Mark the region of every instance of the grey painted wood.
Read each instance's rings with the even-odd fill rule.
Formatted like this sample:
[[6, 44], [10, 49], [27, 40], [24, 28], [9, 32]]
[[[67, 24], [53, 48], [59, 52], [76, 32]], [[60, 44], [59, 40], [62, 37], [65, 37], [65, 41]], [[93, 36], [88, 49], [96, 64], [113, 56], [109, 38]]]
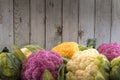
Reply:
[[29, 40], [30, 36], [29, 38], [29, 32], [30, 28], [28, 27], [30, 27], [29, 18], [29, 0], [14, 0], [14, 31], [15, 37], [14, 35], [15, 43], [16, 45], [20, 46], [20, 47], [25, 45], [28, 44], [29, 44]]
[[102, 43], [115, 42], [120, 43], [119, 33], [120, 27], [119, 28], [120, 22], [120, 7], [119, 5], [120, 1], [118, 0], [13, 0], [0, 0], [0, 47], [0, 51], [4, 46], [8, 46], [9, 50], [14, 43], [21, 47], [27, 44], [37, 44], [49, 50], [53, 47], [59, 42], [64, 41], [73, 41], [78, 42], [81, 44], [86, 44], [86, 40], [89, 38], [97, 38], [97, 46], [101, 44]]
[[73, 41], [77, 42], [78, 40], [78, 0], [63, 0], [63, 32], [62, 37], [63, 41]]
[[112, 23], [111, 36], [111, 42], [115, 42], [120, 43], [120, 36], [119, 38], [120, 34], [120, 0], [112, 0]]
[[94, 14], [95, 16], [94, 12], [94, 8], [95, 8], [94, 4], [94, 0], [80, 0], [79, 3], [79, 44], [87, 45], [86, 44], [87, 39], [92, 38], [94, 38]]
[[7, 49], [10, 49], [11, 52], [11, 48], [13, 47], [11, 47], [13, 44], [13, 0], [0, 0], [0, 52], [2, 48], [3, 50], [3, 46], [4, 48], [5, 46], [9, 48]]
[[60, 42], [61, 42], [61, 33], [60, 35], [61, 29], [61, 18], [62, 20], [61, 15], [61, 0], [46, 0], [46, 49], [49, 50]]
[[31, 20], [30, 18], [31, 22], [31, 44], [35, 44], [39, 45], [44, 48], [45, 48], [45, 22], [44, 24], [45, 18], [45, 0], [31, 0], [31, 5], [30, 3], [31, 7], [31, 12], [30, 10], [31, 16]]
[[97, 46], [103, 43], [107, 43], [110, 42], [110, 34], [111, 20], [111, 0], [96, 0], [96, 14], [95, 18], [96, 16], [95, 23], [95, 37], [97, 40]]

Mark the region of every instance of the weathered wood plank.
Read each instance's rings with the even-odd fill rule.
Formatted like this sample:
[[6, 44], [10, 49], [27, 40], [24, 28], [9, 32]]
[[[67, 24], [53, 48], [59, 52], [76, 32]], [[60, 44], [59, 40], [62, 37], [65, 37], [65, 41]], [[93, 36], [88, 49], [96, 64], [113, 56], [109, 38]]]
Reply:
[[61, 0], [46, 0], [46, 49], [48, 49], [48, 50], [52, 48], [54, 46], [59, 42], [61, 42], [61, 33], [60, 35], [61, 29], [60, 31], [61, 27], [61, 18], [62, 20], [61, 15]]
[[30, 28], [29, 23], [30, 25], [29, 20], [29, 0], [14, 0], [14, 30], [15, 28], [14, 32], [15, 36], [14, 35], [15, 43], [16, 45], [20, 46], [20, 47], [25, 45], [28, 44], [29, 44], [29, 37], [30, 39], [29, 34], [29, 30]]
[[45, 17], [45, 0], [31, 0], [31, 5], [30, 3], [31, 7], [31, 12], [30, 10], [31, 14], [31, 44], [37, 44], [44, 48], [45, 48], [45, 23], [44, 25]]
[[13, 44], [13, 0], [0, 0], [0, 52], [2, 48], [3, 50], [3, 46], [4, 48], [5, 46], [9, 48], [11, 50], [12, 47], [11, 47]]
[[120, 43], [120, 0], [112, 0], [112, 23], [111, 36], [111, 42], [115, 42]]
[[73, 41], [77, 42], [78, 40], [78, 0], [63, 0], [63, 33], [62, 37], [63, 41]]
[[95, 8], [94, 4], [94, 0], [80, 0], [79, 3], [79, 43], [85, 45], [86, 45], [86, 43], [87, 39], [92, 38], [94, 38], [94, 6]]
[[101, 44], [102, 43], [106, 43], [110, 42], [110, 34], [111, 20], [111, 0], [96, 0], [96, 12], [95, 27], [95, 37], [97, 40], [97, 46]]

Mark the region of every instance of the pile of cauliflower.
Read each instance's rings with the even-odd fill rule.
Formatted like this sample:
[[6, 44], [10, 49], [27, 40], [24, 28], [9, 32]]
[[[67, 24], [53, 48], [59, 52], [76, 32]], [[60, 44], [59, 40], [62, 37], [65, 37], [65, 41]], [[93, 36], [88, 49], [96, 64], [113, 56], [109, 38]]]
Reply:
[[[16, 57], [20, 59], [22, 63], [21, 78], [23, 80], [120, 80], [120, 75], [119, 77], [120, 71], [120, 45], [115, 43], [105, 44], [100, 45], [97, 49], [94, 48], [81, 46], [75, 42], [64, 42], [52, 48], [51, 51], [43, 50], [35, 50], [34, 54], [30, 54], [29, 56], [24, 59], [25, 53], [24, 55], [19, 50], [15, 50], [17, 51]], [[23, 56], [20, 57], [19, 55], [23, 55]], [[34, 48], [33, 45], [32, 47]], [[31, 49], [31, 46], [30, 47]], [[32, 50], [33, 52], [33, 49]]]

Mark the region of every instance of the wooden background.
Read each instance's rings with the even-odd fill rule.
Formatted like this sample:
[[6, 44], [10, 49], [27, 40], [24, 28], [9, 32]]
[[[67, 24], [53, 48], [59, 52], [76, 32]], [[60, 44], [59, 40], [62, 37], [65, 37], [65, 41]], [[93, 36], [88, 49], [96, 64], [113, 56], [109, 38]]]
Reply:
[[89, 38], [96, 38], [97, 40], [97, 46], [101, 44], [102, 43], [115, 42], [120, 43], [120, 36], [119, 38], [120, 32], [120, 0], [0, 0], [0, 50], [5, 46], [9, 47], [10, 50], [13, 44], [19, 45], [17, 46], [21, 47], [27, 44], [37, 44], [44, 48], [48, 49], [49, 50], [59, 42], [66, 41], [74, 41], [79, 43], [80, 44], [86, 44], [86, 40]]

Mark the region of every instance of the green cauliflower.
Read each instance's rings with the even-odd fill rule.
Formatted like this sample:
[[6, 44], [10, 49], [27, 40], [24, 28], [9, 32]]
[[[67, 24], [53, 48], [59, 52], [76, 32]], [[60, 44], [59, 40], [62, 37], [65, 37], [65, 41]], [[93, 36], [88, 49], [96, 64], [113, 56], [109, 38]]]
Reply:
[[100, 55], [96, 49], [87, 49], [89, 50], [80, 51], [74, 55], [70, 61], [68, 62], [66, 66], [67, 68], [68, 73], [66, 75], [66, 80], [109, 80], [109, 76], [110, 66], [109, 68], [110, 64], [109, 62], [106, 58], [106, 57], [101, 54]]
[[111, 66], [110, 76], [110, 80], [120, 80], [120, 74], [119, 76], [120, 72], [120, 56], [116, 58], [115, 58], [111, 61], [111, 65], [110, 68]]

